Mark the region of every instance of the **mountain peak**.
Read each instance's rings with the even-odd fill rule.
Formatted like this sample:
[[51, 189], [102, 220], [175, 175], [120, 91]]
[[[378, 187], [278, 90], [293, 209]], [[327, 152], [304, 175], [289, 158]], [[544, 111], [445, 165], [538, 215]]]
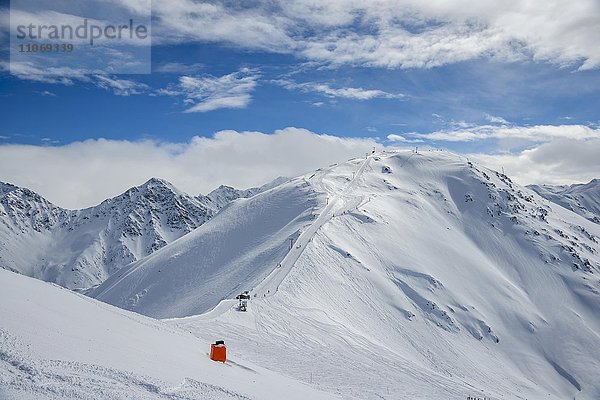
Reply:
[[211, 192], [208, 194], [213, 193], [214, 193], [218, 191], [229, 190], [239, 190], [232, 186], [226, 185], [221, 184], [215, 189]]
[[140, 187], [166, 187], [170, 189], [174, 189], [174, 186], [168, 181], [161, 178], [153, 177], [149, 179], [146, 182], [139, 186]]
[[0, 183], [0, 196], [3, 196], [10, 192], [17, 190], [19, 187], [9, 183], [1, 182]]
[[[118, 196], [105, 200], [99, 205], [81, 210], [68, 211], [55, 206], [33, 191], [8, 184], [0, 183], [0, 242], [4, 243], [4, 237], [10, 238], [9, 245], [0, 247], [0, 266], [71, 288], [83, 289], [100, 283], [111, 274], [127, 264], [145, 256], [188, 233], [214, 216], [213, 205], [207, 206], [202, 202], [178, 190], [164, 179], [152, 178], [143, 184], [129, 189]], [[48, 255], [58, 248], [62, 249], [58, 261]], [[40, 235], [45, 237], [40, 244]]]

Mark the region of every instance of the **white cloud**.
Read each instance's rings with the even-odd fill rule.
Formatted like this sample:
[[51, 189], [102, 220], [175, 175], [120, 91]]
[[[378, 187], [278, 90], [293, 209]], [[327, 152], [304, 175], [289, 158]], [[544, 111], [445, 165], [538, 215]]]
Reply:
[[[361, 0], [258, 0], [242, 4], [235, 2], [213, 2], [198, 0], [172, 0], [153, 3], [153, 41], [157, 44], [200, 42], [224, 43], [246, 49], [292, 54], [307, 61], [311, 65], [321, 63], [333, 65], [348, 64], [366, 67], [403, 68], [428, 68], [470, 60], [484, 58], [505, 61], [523, 60], [546, 61], [561, 66], [574, 66], [581, 70], [600, 68], [600, 47], [596, 44], [600, 33], [600, 3], [596, 0], [579, 0], [568, 2], [557, 0], [537, 0], [511, 2], [508, 6], [504, 0], [494, 0], [476, 3], [465, 0], [435, 0], [426, 2], [419, 0], [378, 0], [366, 2]], [[64, 69], [33, 70], [31, 65], [23, 64], [15, 67], [13, 73], [20, 78], [44, 82], [71, 84], [82, 71]], [[386, 96], [384, 92], [370, 91], [358, 88], [335, 89], [325, 86], [304, 87], [330, 96], [360, 99]], [[239, 98], [209, 100], [191, 111], [206, 111], [214, 107], [243, 107], [246, 102]], [[193, 74], [201, 66], [172, 63], [158, 68], [158, 72]], [[132, 12], [140, 13], [144, 10], [136, 0], [110, 0]], [[0, 23], [7, 26], [8, 16], [6, 10], [0, 10]]]
[[38, 82], [55, 84], [56, 83], [67, 85], [72, 85], [76, 81], [90, 81], [84, 70], [65, 67], [41, 68], [33, 63], [29, 62], [11, 62], [11, 63], [0, 61], [0, 70], [9, 72], [20, 79]]
[[41, 141], [43, 145], [47, 145], [56, 144], [60, 143], [60, 141], [47, 137], [43, 137], [45, 138], [41, 138], [40, 141]]
[[514, 154], [472, 154], [468, 156], [491, 168], [498, 170], [504, 169], [507, 174], [515, 179], [519, 184], [567, 184], [588, 182], [592, 179], [600, 177], [600, 138], [585, 140], [561, 139], [542, 144], [536, 147]]
[[[469, 0], [435, 0], [426, 2], [419, 0], [378, 0], [366, 2], [361, 0], [258, 0], [242, 4], [235, 2], [213, 2], [197, 0], [171, 0], [153, 3], [153, 41], [158, 44], [168, 44], [198, 41], [224, 43], [248, 49], [293, 54], [308, 61], [335, 65], [344, 64], [390, 68], [427, 68], [481, 58], [490, 58], [505, 61], [523, 60], [547, 61], [560, 66], [571, 65], [582, 70], [600, 68], [600, 47], [596, 45], [600, 34], [600, 3], [596, 0], [579, 0], [568, 2], [557, 0], [536, 0], [511, 2], [508, 6], [504, 0], [492, 0], [474, 4]], [[138, 2], [129, 0], [110, 0], [138, 14], [143, 11]], [[0, 20], [3, 25], [8, 24], [7, 11], [2, 11]], [[57, 71], [50, 71], [51, 79], [57, 81]], [[33, 74], [40, 81], [45, 73]], [[17, 76], [27, 79], [27, 70]], [[165, 73], [177, 65], [165, 66]], [[184, 72], [180, 64], [181, 73], [193, 73], [189, 68]]]
[[356, 100], [369, 100], [375, 98], [386, 98], [390, 99], [395, 98], [401, 98], [405, 96], [402, 94], [395, 94], [376, 89], [368, 89], [347, 87], [343, 88], [333, 88], [327, 84], [323, 83], [308, 82], [302, 83], [297, 83], [289, 80], [279, 79], [271, 82], [290, 90], [299, 90], [303, 92], [316, 92], [332, 98], [338, 97]]
[[181, 96], [185, 97], [184, 103], [193, 105], [184, 112], [207, 112], [222, 108], [245, 108], [250, 102], [252, 98], [251, 94], [256, 86], [259, 76], [257, 71], [252, 69], [244, 68], [236, 72], [218, 77], [207, 75], [199, 77], [185, 76], [180, 77], [178, 85], [172, 85], [166, 89], [160, 90], [159, 94], [174, 96]]
[[467, 142], [490, 139], [515, 139], [532, 142], [545, 142], [562, 138], [580, 140], [595, 138], [600, 138], [600, 128], [583, 125], [546, 125], [524, 126], [485, 125], [481, 126], [470, 126], [467, 123], [465, 129], [457, 129], [438, 131], [430, 133], [417, 133], [411, 134], [412, 136], [428, 140], [454, 142]]
[[505, 119], [501, 117], [495, 116], [489, 114], [485, 114], [485, 119], [489, 122], [494, 124], [509, 125], [509, 122]]
[[[255, 132], [219, 131], [212, 137], [196, 137], [187, 143], [170, 143], [151, 141], [88, 140], [64, 145], [22, 145], [8, 144], [0, 145], [0, 180], [31, 188], [61, 206], [75, 208], [92, 206], [154, 176], [166, 179], [190, 194], [206, 193], [220, 184], [243, 188], [259, 185], [281, 176], [295, 176], [323, 166], [363, 154], [374, 146], [381, 148], [372, 138], [343, 138], [326, 135], [319, 135], [304, 129], [287, 128], [271, 134]], [[517, 153], [495, 154], [469, 154], [468, 156], [498, 171], [503, 167], [508, 174], [521, 184], [538, 183], [561, 184], [586, 181], [600, 177], [600, 138], [580, 139], [560, 138]], [[404, 145], [413, 141], [400, 135], [389, 135], [388, 139]]]
[[[565, 184], [588, 181], [600, 177], [600, 127], [593, 127], [582, 125], [559, 125], [519, 126], [494, 125], [476, 126], [455, 123], [455, 125], [466, 125], [468, 128], [422, 134], [412, 133], [401, 135], [390, 134], [388, 140], [401, 143], [410, 143], [412, 138], [453, 142], [468, 142], [489, 139], [497, 139], [496, 151], [503, 148], [520, 148], [515, 152], [468, 154], [483, 165], [499, 171], [503, 168], [507, 174], [523, 185], [534, 183]], [[527, 150], [519, 150], [526, 146]]]
[[173, 62], [174, 63], [169, 63], [163, 64], [155, 68], [155, 72], [166, 73], [189, 74], [194, 73], [204, 68], [204, 65], [199, 63], [185, 64]]
[[[467, 126], [467, 128], [435, 132], [427, 134], [409, 133], [400, 135], [391, 134], [387, 137], [389, 141], [407, 144], [417, 140], [432, 140], [454, 142], [467, 142], [490, 139], [499, 139], [496, 149], [527, 146], [527, 149], [515, 152], [467, 154], [469, 157], [479, 161], [486, 166], [499, 171], [503, 168], [507, 174], [523, 185], [534, 183], [563, 184], [589, 181], [594, 178], [600, 178], [600, 127], [593, 127], [582, 125], [561, 125], [517, 126], [495, 125], [475, 126], [462, 122], [453, 122], [454, 126]], [[498, 123], [504, 124], [502, 119]]]
[[286, 30], [290, 25], [290, 21], [279, 13], [275, 13], [266, 9], [275, 10], [277, 5], [270, 7], [268, 3], [260, 1], [252, 2], [252, 7], [245, 7], [239, 4], [225, 4], [188, 0], [174, 0], [166, 2], [153, 2], [153, 13], [157, 18], [158, 23], [153, 25], [153, 40], [157, 43], [174, 43], [192, 41], [224, 42], [247, 48], [281, 52], [289, 50], [293, 45], [294, 41]]
[[[150, 88], [145, 84], [131, 80], [120, 79], [101, 74], [96, 74], [90, 75], [89, 71], [65, 67], [49, 68], [42, 68], [30, 62], [11, 62], [10, 64], [5, 62], [0, 62], [0, 70], [10, 71], [10, 73], [21, 79], [38, 82], [55, 84], [72, 85], [76, 82], [92, 83], [96, 86], [104, 89], [113, 91], [116, 95], [125, 96], [147, 92]], [[46, 96], [54, 96], [55, 94], [49, 91], [44, 91], [39, 94]]]
[[426, 68], [483, 57], [505, 60], [531, 59], [551, 62], [560, 65], [576, 64], [581, 69], [599, 68], [600, 64], [600, 49], [596, 43], [600, 33], [600, 4], [594, 0], [579, 0], [570, 2], [537, 0], [506, 3], [501, 0], [474, 3], [467, 0], [437, 0], [424, 2], [420, 0], [379, 0], [366, 2], [359, 0], [258, 0], [245, 7], [235, 3], [212, 3], [187, 0], [172, 0], [168, 2], [155, 2], [154, 11], [160, 24], [153, 30], [157, 41], [197, 41], [224, 42], [247, 48], [293, 53], [309, 60], [337, 64], [350, 64], [394, 68]]
[[96, 86], [108, 90], [112, 90], [115, 95], [122, 96], [128, 96], [134, 94], [139, 94], [147, 92], [150, 88], [145, 84], [125, 79], [119, 79], [114, 77], [110, 77], [105, 75], [94, 75], [95, 81]]
[[95, 205], [108, 197], [118, 195], [128, 188], [142, 183], [153, 176], [166, 179], [181, 189], [191, 194], [206, 193], [221, 184], [244, 188], [263, 184], [279, 176], [292, 177], [329, 164], [362, 155], [374, 146], [382, 147], [370, 139], [346, 138], [316, 134], [304, 129], [287, 128], [274, 133], [222, 131], [209, 138], [195, 137], [188, 143], [164, 143], [149, 141], [88, 140], [59, 146], [0, 145], [0, 180], [28, 187], [61, 206], [75, 208]]
[[397, 134], [389, 134], [387, 137], [388, 140], [393, 142], [410, 143], [422, 143], [423, 141], [424, 140], [418, 139], [409, 139], [401, 135]]

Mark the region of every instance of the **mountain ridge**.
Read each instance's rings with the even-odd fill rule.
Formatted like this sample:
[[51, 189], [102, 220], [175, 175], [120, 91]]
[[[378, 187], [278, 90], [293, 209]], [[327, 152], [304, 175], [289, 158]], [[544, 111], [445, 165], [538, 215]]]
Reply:
[[549, 185], [529, 185], [528, 187], [533, 190], [541, 196], [574, 212], [579, 214], [591, 221], [600, 224], [600, 179], [593, 179], [589, 182], [584, 184], [561, 185], [557, 186]]

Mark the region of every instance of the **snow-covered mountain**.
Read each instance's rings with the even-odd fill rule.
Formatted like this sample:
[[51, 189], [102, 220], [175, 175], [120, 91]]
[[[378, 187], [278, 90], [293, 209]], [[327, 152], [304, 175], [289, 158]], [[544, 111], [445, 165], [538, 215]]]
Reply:
[[586, 184], [560, 185], [561, 186], [543, 185], [530, 185], [528, 187], [536, 192], [541, 196], [549, 200], [581, 215], [593, 222], [600, 224], [600, 179], [594, 179]]
[[251, 195], [260, 191], [260, 187], [244, 191], [221, 187], [206, 196], [191, 197], [164, 180], [153, 178], [142, 185], [128, 190], [119, 196], [106, 200], [97, 206], [82, 210], [66, 210], [54, 205], [39, 195], [27, 189], [4, 183], [0, 185], [0, 267], [44, 280], [57, 283], [70, 289], [86, 289], [102, 282], [113, 273], [129, 263], [140, 259], [197, 228], [215, 215], [221, 208], [234, 199]]
[[[164, 318], [206, 340], [219, 336], [232, 344], [243, 358], [346, 398], [367, 399], [464, 398], [468, 396], [495, 399], [600, 399], [600, 382], [597, 378], [600, 365], [600, 226], [512, 182], [509, 177], [447, 152], [414, 153], [407, 151], [382, 153], [319, 170], [230, 205], [192, 233], [119, 271], [89, 294], [95, 298], [142, 314]], [[251, 290], [249, 312], [236, 312], [234, 295], [243, 290]]]
[[219, 210], [234, 200], [241, 198], [248, 198], [279, 185], [289, 180], [288, 178], [280, 177], [260, 187], [257, 187], [244, 190], [236, 189], [230, 186], [222, 185], [215, 189], [206, 196], [198, 196], [199, 200], [204, 200], [206, 203], [211, 205], [214, 209]]
[[291, 240], [295, 240], [303, 226], [314, 218], [314, 212], [319, 205], [317, 194], [310, 184], [301, 179], [296, 179], [247, 199], [242, 199], [225, 208], [202, 227], [180, 239], [177, 246], [169, 247], [139, 261], [134, 267], [123, 270], [94, 290], [92, 295], [123, 308], [130, 309], [156, 317], [186, 316], [201, 313], [215, 306], [221, 299], [233, 296], [242, 290], [261, 281], [287, 252]]

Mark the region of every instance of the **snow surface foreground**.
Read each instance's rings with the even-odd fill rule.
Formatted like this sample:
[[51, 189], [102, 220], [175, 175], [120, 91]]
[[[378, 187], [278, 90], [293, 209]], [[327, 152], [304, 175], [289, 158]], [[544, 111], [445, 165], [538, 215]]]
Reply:
[[[171, 399], [175, 400], [226, 399], [244, 400], [249, 399], [332, 399], [337, 397], [316, 391], [308, 386], [241, 360], [234, 353], [226, 364], [211, 361], [208, 357], [209, 343], [159, 321], [113, 307], [67, 290], [57, 286], [0, 269], [0, 396], [1, 400], [28, 400]], [[230, 352], [235, 353], [235, 346], [230, 346]]]

